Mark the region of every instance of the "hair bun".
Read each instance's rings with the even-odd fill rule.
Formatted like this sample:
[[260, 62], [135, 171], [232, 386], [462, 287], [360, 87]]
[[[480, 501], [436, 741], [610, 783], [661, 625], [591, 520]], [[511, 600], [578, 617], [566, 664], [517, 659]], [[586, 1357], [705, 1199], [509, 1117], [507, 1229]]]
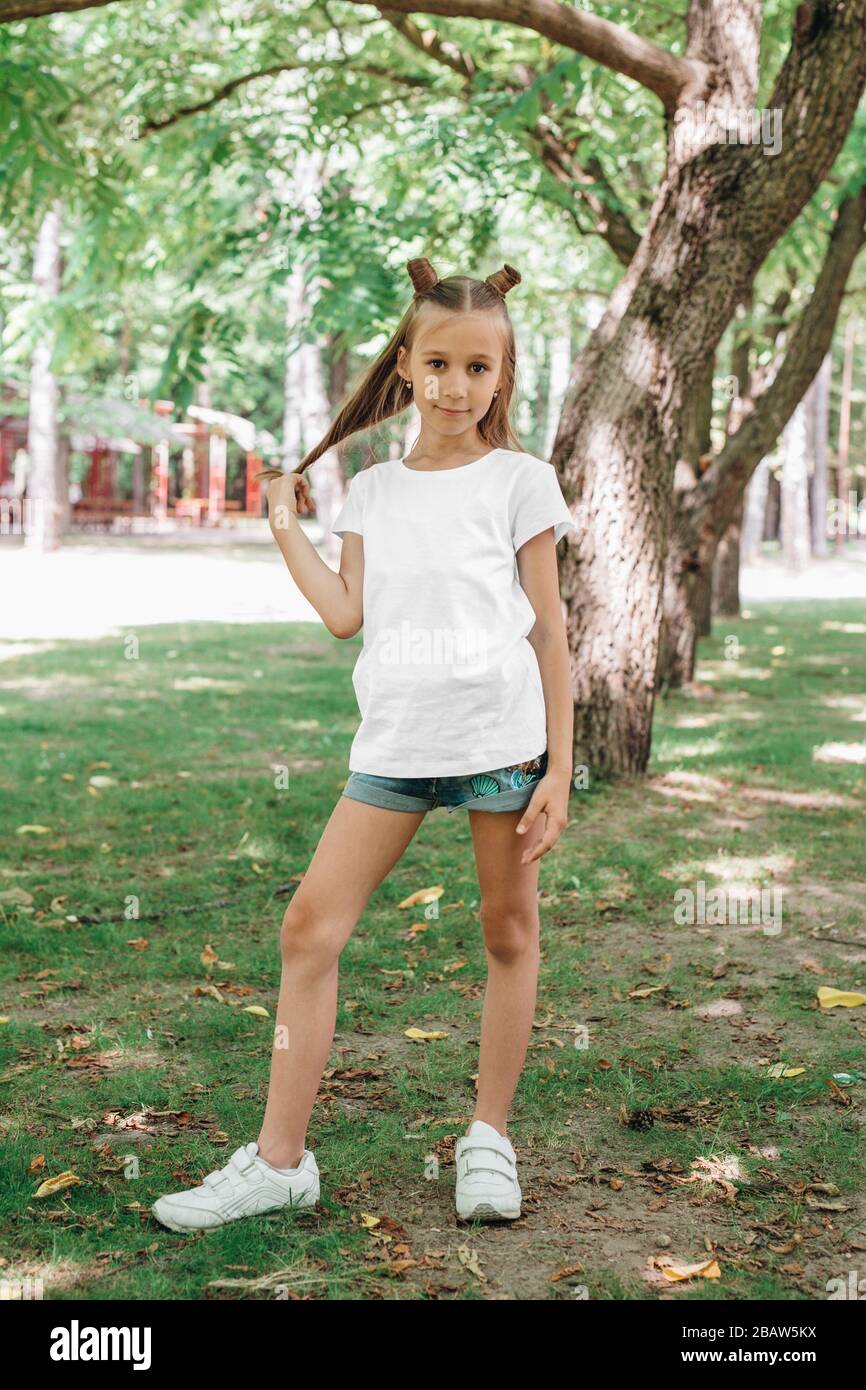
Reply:
[[486, 283], [492, 286], [504, 298], [511, 289], [520, 282], [522, 278], [520, 272], [508, 263], [504, 263], [503, 269], [486, 278]]
[[417, 295], [422, 295], [430, 291], [439, 281], [440, 277], [426, 257], [410, 259], [407, 263], [407, 270], [411, 279]]

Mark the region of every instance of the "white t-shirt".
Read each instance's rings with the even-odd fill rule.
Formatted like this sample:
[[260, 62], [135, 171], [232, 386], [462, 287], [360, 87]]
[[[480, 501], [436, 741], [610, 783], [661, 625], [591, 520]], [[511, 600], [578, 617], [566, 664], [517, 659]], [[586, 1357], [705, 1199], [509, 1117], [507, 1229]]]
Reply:
[[535, 758], [547, 748], [545, 700], [537, 659], [527, 637], [537, 618], [519, 579], [515, 552], [529, 539], [552, 526], [556, 542], [574, 525], [553, 466], [531, 454], [498, 448], [464, 466], [431, 472], [412, 469], [401, 459], [375, 463], [354, 476], [332, 530], [342, 537], [347, 529], [364, 537], [363, 644], [352, 678], [362, 720], [350, 749], [349, 770], [393, 777], [456, 776], [491, 770]]

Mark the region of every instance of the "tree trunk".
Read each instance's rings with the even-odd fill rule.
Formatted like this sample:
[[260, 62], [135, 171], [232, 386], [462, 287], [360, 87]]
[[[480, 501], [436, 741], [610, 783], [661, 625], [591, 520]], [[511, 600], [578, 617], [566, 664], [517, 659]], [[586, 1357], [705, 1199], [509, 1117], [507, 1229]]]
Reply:
[[764, 457], [756, 467], [746, 488], [744, 502], [744, 515], [740, 545], [740, 561], [745, 564], [752, 564], [759, 557], [764, 536], [770, 474], [770, 462], [768, 457]]
[[[705, 547], [700, 556], [683, 548], [675, 531], [669, 538], [665, 569], [663, 608], [656, 676], [656, 689], [681, 688], [693, 679], [697, 637], [709, 634], [711, 621], [711, 557]], [[674, 506], [683, 493], [693, 488], [711, 448], [711, 435], [714, 361], [711, 357], [705, 365], [703, 375], [683, 413], [683, 454], [674, 473]], [[703, 539], [712, 546], [712, 535], [708, 530]]]
[[[713, 566], [711, 615], [722, 617], [740, 617], [739, 579], [741, 534], [743, 522], [745, 495], [743, 491], [735, 507], [735, 511], [727, 526], [720, 524], [718, 530], [720, 537]], [[732, 356], [732, 379], [733, 393], [730, 399], [726, 422], [726, 434], [729, 438], [739, 429], [747, 410], [751, 405], [751, 373], [750, 364], [753, 341], [752, 332], [741, 332], [736, 335]], [[753, 309], [753, 296], [739, 306], [739, 313], [743, 316]]]
[[[29, 437], [30, 466], [25, 507], [25, 545], [32, 550], [46, 552], [58, 549], [61, 543], [63, 508], [58, 465], [58, 383], [50, 365], [55, 345], [55, 335], [47, 329], [39, 333], [32, 355], [30, 390]], [[60, 237], [62, 204], [57, 200], [43, 217], [39, 228], [34, 259], [33, 279], [37, 294], [43, 302], [56, 300], [60, 287]]]
[[766, 541], [775, 541], [781, 539], [780, 523], [781, 519], [781, 489], [779, 479], [775, 472], [771, 469], [768, 479], [768, 489], [763, 538]]
[[828, 352], [824, 357], [821, 368], [815, 380], [812, 393], [813, 407], [813, 468], [811, 498], [812, 532], [812, 552], [816, 557], [825, 558], [828, 553], [827, 535], [828, 483], [827, 455], [830, 387], [832, 368], [832, 353]]
[[663, 596], [664, 608], [659, 634], [659, 643], [655, 681], [656, 687], [663, 695], [669, 688], [679, 688], [691, 681], [694, 667], [697, 631], [689, 586], [680, 563], [681, 557], [672, 543], [667, 553]]
[[855, 333], [855, 317], [851, 314], [846, 325], [840, 410], [837, 475], [835, 543], [837, 553], [843, 553], [848, 532], [849, 506], [849, 454], [852, 386]]
[[719, 543], [714, 566], [713, 583], [713, 613], [719, 617], [734, 618], [740, 616], [739, 573], [740, 567], [740, 545], [745, 496], [741, 501], [738, 515], [725, 531]]
[[786, 567], [791, 573], [798, 573], [807, 567], [810, 553], [807, 465], [806, 422], [805, 403], [801, 401], [787, 425], [783, 437], [783, 461], [781, 491], [781, 523], [783, 556]]
[[59, 508], [58, 522], [60, 538], [65, 534], [69, 527], [71, 519], [71, 506], [69, 494], [69, 472], [70, 440], [68, 431], [61, 430], [58, 423], [56, 463], [56, 483]]

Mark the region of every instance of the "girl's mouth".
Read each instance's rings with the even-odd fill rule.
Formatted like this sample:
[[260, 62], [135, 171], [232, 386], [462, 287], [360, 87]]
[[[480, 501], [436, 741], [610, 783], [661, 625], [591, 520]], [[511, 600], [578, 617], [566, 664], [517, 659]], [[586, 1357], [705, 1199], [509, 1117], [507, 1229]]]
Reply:
[[459, 410], [451, 409], [443, 407], [438, 408], [444, 412], [451, 415], [460, 415], [469, 412], [465, 410]]

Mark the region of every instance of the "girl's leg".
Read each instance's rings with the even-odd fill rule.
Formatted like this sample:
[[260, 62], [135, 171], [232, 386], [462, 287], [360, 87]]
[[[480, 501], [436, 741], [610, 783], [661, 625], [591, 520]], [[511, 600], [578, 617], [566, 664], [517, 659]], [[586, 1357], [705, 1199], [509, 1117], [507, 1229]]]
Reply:
[[324, 830], [310, 864], [284, 916], [281, 932], [282, 969], [268, 1098], [258, 1143], [261, 1156], [275, 1167], [286, 1168], [299, 1165], [305, 1148], [306, 1128], [331, 1047], [336, 1019], [339, 956], [368, 898], [402, 855], [426, 814], [385, 809], [341, 796]]
[[508, 1112], [525, 1060], [535, 1009], [540, 948], [537, 888], [540, 859], [522, 865], [521, 854], [543, 836], [546, 818], [542, 813], [524, 836], [515, 832], [524, 811], [494, 812], [470, 810], [469, 814], [481, 897], [480, 913], [488, 964], [488, 978], [482, 1014], [478, 1088], [473, 1119], [483, 1120], [505, 1135]]

